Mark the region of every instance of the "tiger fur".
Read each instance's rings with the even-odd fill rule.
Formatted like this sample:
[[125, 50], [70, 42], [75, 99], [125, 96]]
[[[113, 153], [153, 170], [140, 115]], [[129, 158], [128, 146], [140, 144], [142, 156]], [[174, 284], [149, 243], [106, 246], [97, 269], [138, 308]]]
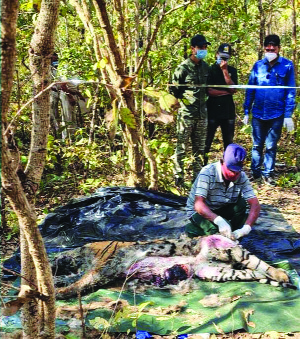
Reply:
[[113, 284], [120, 278], [137, 279], [142, 282], [151, 283], [157, 286], [163, 286], [176, 283], [180, 280], [196, 277], [203, 280], [218, 281], [241, 280], [256, 280], [267, 279], [281, 283], [289, 283], [289, 277], [285, 271], [273, 267], [261, 260], [233, 241], [220, 235], [214, 235], [190, 239], [184, 236], [179, 239], [159, 240], [142, 243], [110, 242], [100, 243], [101, 253], [96, 255], [91, 261], [92, 268], [77, 281], [68, 286], [57, 288], [56, 292], [57, 299], [67, 299], [75, 296], [80, 292], [82, 296], [95, 289]]

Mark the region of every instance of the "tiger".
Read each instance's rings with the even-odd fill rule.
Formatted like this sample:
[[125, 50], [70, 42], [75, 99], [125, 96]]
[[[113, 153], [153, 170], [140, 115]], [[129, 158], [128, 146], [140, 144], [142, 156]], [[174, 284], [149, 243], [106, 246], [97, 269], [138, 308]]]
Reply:
[[[287, 272], [282, 269], [273, 267], [252, 254], [238, 243], [221, 235], [216, 234], [194, 238], [189, 238], [184, 235], [178, 239], [158, 240], [140, 243], [136, 242], [129, 242], [107, 241], [85, 245], [82, 248], [61, 254], [52, 261], [52, 268], [54, 273], [64, 269], [77, 266], [80, 260], [81, 272], [72, 272], [77, 280], [69, 285], [56, 288], [56, 299], [66, 299], [74, 297], [79, 293], [84, 295], [98, 288], [114, 285], [118, 282], [129, 281], [133, 279], [137, 280], [141, 283], [149, 284], [160, 288], [178, 284], [180, 281], [195, 278], [208, 281], [222, 282], [235, 280], [240, 281], [251, 281], [270, 282], [278, 285], [289, 286], [290, 280]], [[57, 283], [59, 286], [59, 278], [54, 274]], [[86, 256], [82, 261], [82, 254]]]

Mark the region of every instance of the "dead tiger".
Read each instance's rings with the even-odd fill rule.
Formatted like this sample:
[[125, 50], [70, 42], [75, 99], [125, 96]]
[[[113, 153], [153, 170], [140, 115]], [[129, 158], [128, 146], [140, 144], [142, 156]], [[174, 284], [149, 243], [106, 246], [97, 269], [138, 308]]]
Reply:
[[[216, 281], [223, 281], [238, 280], [242, 281], [267, 279], [282, 284], [289, 284], [289, 276], [284, 270], [275, 268], [253, 255], [236, 242], [220, 235], [212, 235], [191, 239], [184, 236], [179, 239], [159, 240], [142, 243], [118, 242], [104, 242], [89, 244], [80, 249], [81, 252], [93, 253], [90, 261], [88, 272], [77, 281], [68, 286], [57, 289], [57, 299], [65, 299], [76, 296], [79, 292], [83, 295], [91, 291], [104, 286], [108, 286], [125, 277], [129, 280], [134, 279], [161, 287], [178, 283], [179, 281], [196, 277], [203, 280]], [[58, 269], [61, 261], [69, 255], [65, 253], [55, 260], [54, 271]], [[76, 256], [74, 251], [68, 254], [75, 260]]]

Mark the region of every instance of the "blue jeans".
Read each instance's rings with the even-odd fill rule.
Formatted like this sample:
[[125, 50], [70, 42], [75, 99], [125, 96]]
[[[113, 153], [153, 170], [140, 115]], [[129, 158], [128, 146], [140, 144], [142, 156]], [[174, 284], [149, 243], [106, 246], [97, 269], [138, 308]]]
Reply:
[[[268, 120], [264, 120], [252, 117], [252, 136], [253, 140], [252, 157], [251, 169], [254, 177], [260, 177], [262, 173], [266, 177], [272, 176], [274, 171], [276, 154], [277, 148], [277, 143], [281, 135], [282, 128], [283, 124], [284, 117], [283, 115], [277, 118]], [[263, 154], [264, 144], [266, 146], [265, 155], [263, 159]], [[264, 165], [264, 171], [261, 170], [262, 162]]]

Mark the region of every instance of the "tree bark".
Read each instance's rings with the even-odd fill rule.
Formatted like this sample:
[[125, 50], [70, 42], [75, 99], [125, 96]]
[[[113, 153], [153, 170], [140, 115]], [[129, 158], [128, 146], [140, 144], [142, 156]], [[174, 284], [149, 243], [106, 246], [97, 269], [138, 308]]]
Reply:
[[16, 50], [15, 39], [16, 41], [16, 25], [18, 13], [18, 0], [2, 0], [2, 33], [1, 31], [2, 39], [1, 50], [2, 54], [1, 75], [1, 85], [2, 123], [4, 128], [6, 129], [8, 106], [9, 108], [9, 101], [12, 89], [13, 79], [15, 66]]
[[258, 54], [258, 58], [259, 60], [262, 59], [263, 51], [264, 46], [263, 45], [265, 34], [265, 13], [263, 7], [263, 0], [258, 0], [258, 8], [260, 15], [259, 20], [260, 18], [260, 23], [259, 38], [260, 42]]
[[51, 270], [41, 235], [37, 226], [35, 210], [28, 200], [26, 196], [20, 181], [16, 173], [13, 169], [10, 153], [6, 145], [8, 144], [3, 139], [2, 162], [3, 166], [2, 175], [2, 186], [18, 218], [21, 231], [21, 252], [22, 274], [25, 278], [38, 286], [40, 293], [48, 297], [47, 302], [42, 302], [43, 311], [41, 315], [41, 307], [37, 315], [37, 306], [35, 302], [25, 304], [25, 312], [23, 312], [23, 329], [25, 338], [34, 338], [38, 337], [45, 338], [55, 338], [55, 293]]
[[298, 80], [297, 82], [298, 76], [298, 71], [297, 44], [297, 2], [296, 0], [292, 0], [292, 6], [293, 10], [292, 19], [292, 38], [293, 54], [293, 58], [294, 68], [295, 74], [296, 84], [297, 86]]
[[[2, 112], [2, 187], [18, 218], [20, 229], [22, 276], [37, 286], [40, 293], [47, 297], [47, 301], [38, 302], [34, 300], [25, 304], [22, 311], [23, 325], [23, 338], [55, 338], [55, 295], [51, 269], [47, 257], [42, 238], [38, 229], [34, 207], [27, 198], [24, 189], [17, 173], [19, 162], [19, 154], [15, 146], [11, 132], [7, 127], [7, 116], [14, 72], [16, 52], [16, 26], [18, 11], [18, 0], [2, 0]], [[50, 60], [53, 50], [54, 31], [56, 26], [59, 0], [43, 0], [34, 38], [40, 35], [45, 39], [37, 40], [33, 39], [31, 50], [31, 63], [36, 93], [46, 87], [49, 81]], [[50, 119], [49, 108], [49, 93], [45, 93], [35, 101], [34, 105], [32, 141], [30, 161], [26, 172], [28, 181], [38, 185], [41, 177], [45, 161], [47, 137]], [[47, 46], [43, 46], [47, 40]], [[51, 30], [49, 26], [54, 25]], [[11, 148], [14, 154], [10, 152]]]
[[[34, 95], [44, 90], [49, 85], [51, 80], [50, 73], [50, 62], [54, 47], [54, 39], [58, 16], [59, 0], [43, 0], [35, 28], [34, 34], [31, 41], [29, 52], [30, 68], [34, 85]], [[47, 148], [47, 141], [50, 123], [50, 92], [46, 91], [36, 99], [33, 104], [33, 120], [31, 138], [31, 144], [29, 157], [25, 172], [27, 185], [32, 188], [32, 195], [36, 192], [42, 175], [45, 163]]]

